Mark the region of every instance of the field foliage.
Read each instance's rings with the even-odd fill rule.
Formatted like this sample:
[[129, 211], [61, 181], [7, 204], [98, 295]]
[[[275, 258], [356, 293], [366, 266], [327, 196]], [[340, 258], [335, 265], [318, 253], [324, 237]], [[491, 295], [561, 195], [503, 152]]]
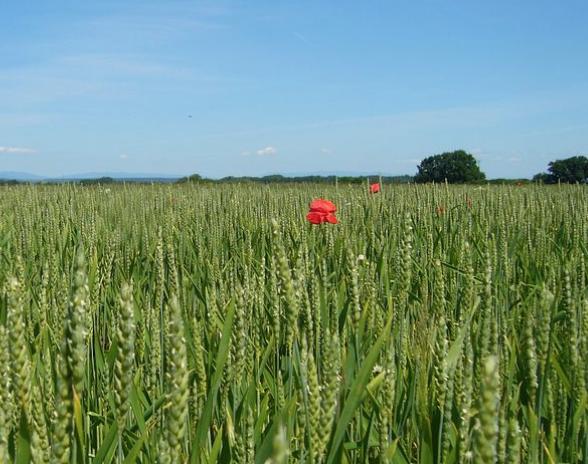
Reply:
[[[579, 463], [588, 461], [587, 363], [588, 355], [588, 191], [583, 186], [385, 186], [381, 193], [370, 196], [366, 185], [182, 185], [138, 186], [0, 186], [0, 396], [0, 462], [35, 463], [229, 462], [244, 463]], [[309, 201], [322, 196], [337, 204], [339, 224], [309, 225], [305, 219]]]

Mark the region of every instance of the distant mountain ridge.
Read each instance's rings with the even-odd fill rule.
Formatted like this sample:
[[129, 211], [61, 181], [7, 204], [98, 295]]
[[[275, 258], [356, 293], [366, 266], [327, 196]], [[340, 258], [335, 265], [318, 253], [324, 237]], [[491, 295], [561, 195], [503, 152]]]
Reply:
[[44, 177], [28, 173], [23, 172], [11, 171], [0, 171], [0, 180], [6, 180], [29, 181], [40, 181], [44, 179]]

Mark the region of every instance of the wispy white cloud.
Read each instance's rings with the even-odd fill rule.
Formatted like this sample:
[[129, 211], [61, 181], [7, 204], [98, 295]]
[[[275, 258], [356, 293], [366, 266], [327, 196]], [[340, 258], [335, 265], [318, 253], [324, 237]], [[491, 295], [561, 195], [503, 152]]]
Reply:
[[476, 157], [483, 162], [502, 163], [506, 162], [511, 163], [519, 163], [523, 160], [522, 156], [517, 153], [492, 153], [484, 152]]
[[195, 37], [208, 36], [226, 28], [226, 19], [232, 11], [228, 6], [198, 2], [167, 2], [162, 4], [145, 5], [138, 14], [135, 10], [125, 12], [124, 8], [105, 6], [105, 14], [73, 22], [53, 38], [38, 44], [44, 52], [43, 58], [34, 63], [18, 65], [2, 63], [0, 77], [0, 100], [5, 110], [25, 108], [30, 105], [67, 99], [92, 98], [111, 98], [117, 100], [142, 95], [148, 89], [158, 91], [163, 80], [170, 87], [184, 86], [191, 93], [204, 93], [233, 84], [241, 78], [208, 73], [200, 64], [195, 65], [171, 58], [167, 52], [161, 53], [153, 44], [176, 50], [193, 45]]
[[273, 156], [277, 154], [278, 150], [273, 146], [267, 146], [253, 151], [247, 150], [240, 152], [241, 156], [249, 156], [253, 155], [262, 156]]
[[[0, 75], [0, 98], [7, 111], [14, 112], [23, 107], [58, 101], [80, 101], [80, 99], [113, 99], [118, 102], [122, 99], [135, 98], [145, 92], [146, 88], [158, 90], [158, 84], [164, 80], [177, 88], [182, 88], [191, 93], [205, 93], [234, 84], [237, 80], [203, 72], [195, 68], [180, 66], [160, 58], [120, 53], [109, 54], [84, 54], [59, 56], [36, 66], [23, 66], [4, 69]], [[142, 82], [135, 85], [131, 82]]]
[[57, 115], [53, 113], [30, 112], [14, 111], [8, 112], [0, 112], [0, 126], [4, 125], [6, 127], [25, 126], [36, 125], [56, 120]]
[[320, 149], [321, 153], [326, 154], [331, 154], [332, 152], [332, 150], [328, 148], [322, 148]]
[[219, 7], [204, 9], [195, 5], [191, 6], [187, 4], [187, 8], [175, 8], [171, 1], [164, 5], [144, 6], [143, 14], [137, 14], [136, 10], [126, 14], [118, 14], [108, 15], [81, 22], [76, 26], [100, 33], [109, 30], [117, 38], [137, 37], [154, 40], [166, 40], [171, 41], [180, 39], [191, 33], [199, 33], [217, 30], [224, 30], [229, 28], [224, 19], [231, 11], [229, 8]]
[[[395, 134], [405, 135], [414, 132], [422, 132], [426, 130], [485, 128], [501, 124], [514, 119], [518, 119], [541, 112], [558, 110], [568, 104], [575, 103], [580, 95], [587, 94], [583, 87], [572, 92], [566, 91], [556, 97], [526, 96], [519, 98], [478, 105], [451, 106], [443, 108], [435, 108], [375, 115], [361, 115], [338, 119], [328, 119], [289, 124], [275, 125], [250, 129], [204, 134], [206, 138], [224, 138], [230, 136], [265, 136], [276, 131], [289, 132], [298, 132], [302, 130], [320, 130], [351, 126], [355, 129], [359, 126], [370, 127], [379, 127], [386, 126], [394, 130]], [[482, 157], [486, 152], [478, 148], [478, 153], [473, 152], [476, 157]], [[568, 128], [572, 130], [580, 130], [586, 126], [582, 125]]]
[[294, 31], [293, 34], [296, 37], [301, 41], [308, 45], [312, 45], [312, 43], [303, 35], [298, 32]]
[[260, 156], [272, 156], [277, 154], [278, 152], [276, 148], [272, 146], [267, 146], [267, 147], [260, 149], [256, 151], [256, 154]]
[[28, 148], [22, 147], [0, 146], [0, 153], [5, 154], [31, 154], [36, 153], [36, 150], [35, 150]]
[[128, 154], [121, 154], [120, 157], [120, 159], [126, 159], [128, 158]]
[[109, 53], [85, 53], [64, 55], [55, 59], [52, 65], [59, 70], [67, 72], [76, 72], [107, 77], [146, 77], [180, 79], [185, 78], [205, 81], [215, 79], [210, 76], [202, 76], [196, 73], [193, 69], [179, 66], [168, 62], [164, 59], [155, 59], [139, 54], [128, 54], [113, 51]]

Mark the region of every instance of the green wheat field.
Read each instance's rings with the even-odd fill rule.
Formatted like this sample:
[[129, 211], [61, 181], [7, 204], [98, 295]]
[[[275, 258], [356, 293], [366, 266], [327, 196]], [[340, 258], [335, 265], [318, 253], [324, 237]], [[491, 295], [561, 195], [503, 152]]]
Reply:
[[[0, 463], [398, 463], [588, 463], [588, 192], [584, 186], [384, 186], [379, 194], [370, 194], [366, 185], [120, 185], [106, 187], [73, 185], [0, 187], [0, 428]], [[310, 225], [305, 218], [310, 200], [323, 197], [336, 203], [339, 224]]]

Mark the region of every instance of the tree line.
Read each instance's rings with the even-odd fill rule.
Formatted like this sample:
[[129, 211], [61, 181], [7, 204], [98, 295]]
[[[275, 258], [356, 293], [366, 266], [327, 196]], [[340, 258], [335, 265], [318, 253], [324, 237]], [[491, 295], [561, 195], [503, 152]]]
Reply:
[[198, 174], [193, 175], [179, 179], [178, 183], [196, 182], [201, 183], [205, 182], [226, 183], [261, 183], [265, 184], [274, 183], [333, 183], [337, 182], [341, 183], [356, 184], [360, 184], [369, 181], [380, 181], [383, 183], [408, 183], [413, 181], [413, 176], [408, 175], [390, 176], [381, 176], [377, 175], [363, 176], [336, 176], [332, 175], [326, 176], [313, 175], [305, 176], [294, 176], [270, 175], [258, 177], [250, 176], [229, 176], [218, 179], [208, 179], [203, 177]]
[[[510, 183], [529, 182], [529, 179], [495, 179], [487, 180], [485, 174], [480, 168], [477, 161], [473, 155], [463, 150], [450, 151], [424, 158], [418, 166], [416, 175], [384, 176], [374, 175], [370, 176], [321, 176], [315, 175], [290, 177], [281, 175], [271, 175], [258, 177], [248, 176], [230, 176], [219, 179], [209, 179], [196, 174], [178, 179], [176, 183], [261, 183], [265, 184], [274, 183], [327, 183], [358, 184], [377, 181], [388, 184], [419, 183], [484, 183]], [[588, 158], [584, 156], [574, 156], [569, 158], [552, 161], [548, 163], [547, 172], [539, 173], [532, 178], [533, 182], [546, 184], [569, 183], [588, 184]], [[97, 179], [88, 179], [73, 181], [67, 181], [83, 184], [104, 184], [138, 180], [123, 180], [105, 177]], [[19, 184], [17, 180], [0, 180], [0, 185]], [[154, 182], [151, 180], [143, 182]]]
[[[477, 161], [473, 155], [463, 150], [451, 151], [425, 158], [418, 166], [418, 171], [414, 178], [414, 182], [421, 183], [433, 182], [464, 183], [478, 183], [486, 181], [486, 176], [480, 169]], [[535, 175], [532, 181], [549, 184], [562, 183], [588, 183], [588, 158], [584, 156], [575, 156], [569, 158], [551, 161], [548, 165], [548, 172]]]
[[[290, 177], [279, 175], [272, 175], [260, 177], [243, 176], [239, 177], [231, 176], [216, 180], [210, 180], [196, 174], [180, 179], [178, 183], [195, 182], [244, 182], [267, 183], [332, 183], [336, 182], [345, 183], [361, 183], [378, 180], [384, 183], [407, 183], [411, 182], [420, 183], [458, 183], [512, 183], [529, 182], [529, 179], [497, 179], [487, 180], [485, 174], [480, 168], [477, 161], [473, 155], [463, 150], [457, 150], [434, 155], [423, 159], [418, 166], [416, 175], [390, 176], [302, 176]], [[581, 156], [576, 156], [570, 158], [552, 161], [548, 165], [548, 173], [541, 173], [534, 176], [532, 181], [549, 184], [561, 182], [566, 183], [588, 183], [588, 158]]]

